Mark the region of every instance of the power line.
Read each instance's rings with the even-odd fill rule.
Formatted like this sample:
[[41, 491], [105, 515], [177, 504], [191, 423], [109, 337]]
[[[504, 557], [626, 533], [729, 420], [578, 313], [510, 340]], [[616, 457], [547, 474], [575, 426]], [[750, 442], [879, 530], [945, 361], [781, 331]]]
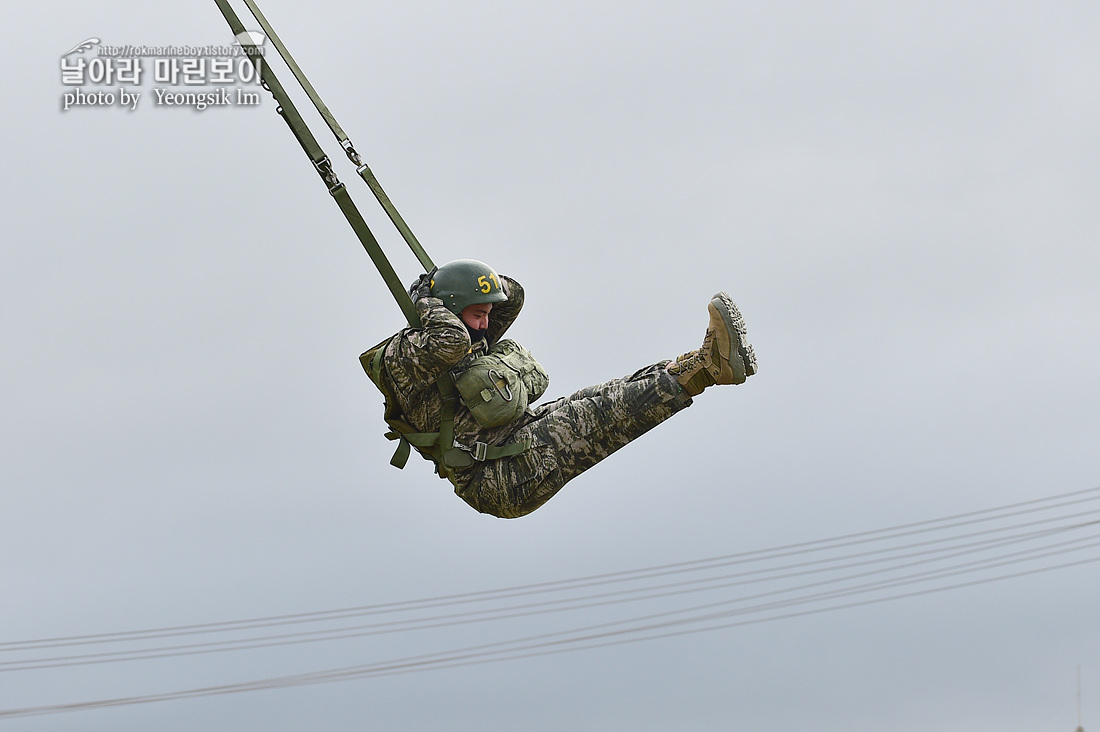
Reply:
[[[1028, 501], [869, 531], [702, 559], [568, 579], [522, 585], [491, 590], [337, 609], [139, 630], [18, 641], [0, 642], [0, 652], [156, 639], [178, 636], [226, 632], [303, 623], [315, 623], [369, 615], [403, 612], [570, 590], [603, 584], [631, 582], [655, 577], [702, 571], [720, 566], [749, 562], [760, 562], [783, 557], [830, 550], [925, 533], [940, 531], [981, 522], [988, 522], [1100, 500], [1100, 487], [1096, 487]], [[1083, 495], [1087, 497], [1060, 503], [1054, 502]], [[1081, 517], [1097, 511], [1073, 514], [1069, 517]], [[1048, 519], [1055, 522], [1067, 517]]]
[[1100, 561], [1099, 556], [1085, 559], [943, 586], [787, 613], [722, 623], [718, 625], [665, 631], [659, 634], [639, 635], [643, 633], [699, 621], [691, 619], [620, 630], [595, 632], [552, 640], [545, 635], [433, 654], [428, 654], [365, 665], [172, 692], [71, 703], [0, 710], [0, 718], [11, 718], [206, 697], [251, 691], [310, 685], [362, 678], [387, 676], [433, 669], [444, 669], [467, 665], [518, 660], [557, 653], [647, 641], [823, 613], [934, 593], [971, 587]]
[[[788, 592], [819, 584], [833, 584], [861, 576], [894, 572], [907, 567], [944, 561], [949, 558], [998, 549], [1015, 544], [1047, 538], [1100, 525], [1100, 519], [995, 538], [936, 547], [931, 545], [1052, 521], [1040, 521], [858, 553], [745, 571], [548, 600], [517, 605], [505, 605], [476, 610], [293, 633], [116, 651], [0, 662], [0, 671], [15, 671], [124, 661], [145, 660], [345, 639], [388, 633], [414, 631], [554, 613], [728, 589], [739, 586], [834, 573], [840, 570], [872, 565], [884, 565], [870, 572], [825, 580], [782, 590]], [[1061, 543], [1079, 542], [1095, 538], [1095, 534]], [[1094, 514], [1094, 512], [1075, 513], [1071, 517]], [[915, 559], [906, 565], [898, 562]], [[889, 552], [888, 556], [874, 556]]]
[[[310, 673], [159, 694], [0, 711], [0, 718], [151, 702], [413, 672], [516, 659], [683, 635], [809, 615], [983, 584], [1100, 561], [1097, 556], [988, 576], [988, 572], [1100, 549], [1098, 509], [1078, 510], [1037, 518], [1032, 514], [1071, 507], [1098, 499], [1097, 488], [885, 529], [687, 562], [500, 589], [355, 608], [111, 634], [76, 636], [3, 644], [0, 650], [15, 654], [35, 649], [61, 650], [94, 643], [134, 643], [200, 633], [239, 632], [295, 623], [346, 620], [352, 617], [383, 616], [368, 624], [273, 635], [3, 662], [1, 670], [16, 671], [250, 649], [446, 627], [707, 594], [760, 584], [760, 590], [571, 628], [420, 655]], [[964, 527], [1010, 519], [1014, 522], [959, 531]], [[948, 584], [955, 576], [969, 579]]]

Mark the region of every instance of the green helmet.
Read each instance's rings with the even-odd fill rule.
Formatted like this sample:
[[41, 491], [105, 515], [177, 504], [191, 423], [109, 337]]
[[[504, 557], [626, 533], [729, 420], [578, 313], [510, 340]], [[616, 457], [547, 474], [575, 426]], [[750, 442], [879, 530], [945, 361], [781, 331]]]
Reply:
[[507, 294], [503, 291], [500, 278], [490, 266], [480, 261], [470, 259], [454, 260], [441, 266], [435, 272], [430, 284], [431, 294], [435, 297], [440, 298], [451, 312], [459, 316], [468, 305], [501, 302], [508, 299]]

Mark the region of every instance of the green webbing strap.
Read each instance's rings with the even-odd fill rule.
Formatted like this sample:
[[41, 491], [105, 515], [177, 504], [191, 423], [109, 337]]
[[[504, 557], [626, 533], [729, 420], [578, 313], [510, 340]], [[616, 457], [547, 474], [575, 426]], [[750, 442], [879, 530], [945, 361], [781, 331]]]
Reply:
[[[517, 455], [529, 448], [532, 443], [528, 440], [524, 440], [517, 442], [508, 444], [500, 447], [492, 446], [486, 446], [482, 460], [488, 460]], [[477, 443], [477, 446], [483, 445], [485, 443]]]
[[317, 170], [382, 277], [409, 323], [413, 327], [420, 327], [420, 320], [412, 301], [350, 196], [332, 169], [331, 162], [318, 143], [268, 64], [262, 62], [263, 57], [257, 46], [249, 41], [245, 28], [226, 0], [215, 0], [235, 36], [260, 73], [263, 86], [270, 91], [279, 105], [277, 111], [287, 123], [295, 137]]
[[420, 433], [402, 432], [395, 430], [385, 433], [385, 437], [390, 440], [399, 440], [398, 446], [389, 464], [400, 469], [404, 469], [411, 452], [411, 446], [428, 449], [432, 448], [438, 441], [439, 433]]
[[262, 13], [254, 0], [244, 0], [247, 6], [305, 91], [308, 96], [339, 142], [350, 160], [357, 166], [357, 172], [370, 188], [391, 220], [426, 271], [433, 269], [434, 265], [432, 261], [394, 206], [369, 167], [363, 160], [330, 111], [320, 97]]
[[446, 462], [445, 457], [448, 451], [454, 449], [454, 420], [457, 399], [453, 379], [448, 371], [436, 382], [442, 398], [440, 422], [440, 432], [438, 444], [439, 455], [438, 468], [440, 475], [451, 479], [453, 474]]
[[[476, 442], [472, 448], [452, 448], [451, 455], [458, 455], [462, 462], [448, 465], [446, 452], [443, 459], [436, 457], [433, 449], [433, 458], [438, 464], [442, 462], [447, 468], [471, 465], [477, 461], [491, 460], [518, 455], [530, 447], [530, 440], [523, 440], [498, 447], [481, 442]], [[400, 469], [404, 468], [411, 453], [411, 447], [428, 449], [436, 447], [441, 433], [418, 433], [400, 432], [395, 429], [384, 434], [387, 439], [400, 441], [398, 447], [391, 459], [390, 464]], [[450, 477], [441, 470], [441, 476], [445, 478]]]
[[421, 322], [415, 306], [386, 257], [381, 248], [356, 207], [345, 187], [341, 184], [337, 190], [331, 192], [341, 210], [364, 246], [368, 254], [385, 281], [409, 325], [413, 327], [421, 327]]

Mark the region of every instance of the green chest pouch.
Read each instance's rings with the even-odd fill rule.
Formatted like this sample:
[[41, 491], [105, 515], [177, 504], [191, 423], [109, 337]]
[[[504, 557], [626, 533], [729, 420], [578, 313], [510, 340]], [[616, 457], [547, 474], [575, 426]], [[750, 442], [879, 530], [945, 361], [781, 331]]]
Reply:
[[488, 428], [501, 426], [510, 423], [523, 414], [529, 404], [541, 397], [548, 387], [549, 379], [544, 369], [523, 346], [513, 340], [502, 340], [493, 346], [487, 354], [478, 358], [467, 368], [455, 377], [455, 384], [462, 402], [470, 411], [480, 426]]

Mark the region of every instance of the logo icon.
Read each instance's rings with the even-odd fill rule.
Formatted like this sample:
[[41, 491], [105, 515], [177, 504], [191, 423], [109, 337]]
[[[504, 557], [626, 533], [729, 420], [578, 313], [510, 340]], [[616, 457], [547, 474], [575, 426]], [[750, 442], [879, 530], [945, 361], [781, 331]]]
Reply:
[[235, 35], [236, 40], [243, 46], [250, 45], [260, 47], [266, 42], [266, 35], [259, 31], [244, 31]]
[[97, 45], [100, 43], [100, 39], [95, 37], [91, 37], [74, 46], [71, 50], [62, 55], [63, 58], [75, 52], [83, 53], [86, 50], [91, 49], [93, 45]]

